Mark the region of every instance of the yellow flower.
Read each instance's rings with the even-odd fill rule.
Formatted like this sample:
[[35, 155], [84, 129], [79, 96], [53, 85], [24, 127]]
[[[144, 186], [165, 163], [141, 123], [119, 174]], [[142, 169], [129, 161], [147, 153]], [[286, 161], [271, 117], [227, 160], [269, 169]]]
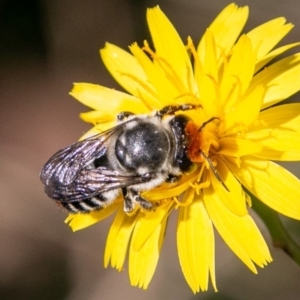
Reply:
[[177, 229], [177, 243], [180, 264], [184, 275], [193, 292], [206, 291], [210, 280], [215, 290], [214, 227], [231, 249], [255, 274], [256, 266], [263, 267], [272, 259], [264, 239], [248, 211], [252, 201], [247, 190], [273, 209], [291, 218], [300, 220], [300, 182], [295, 176], [273, 161], [300, 161], [300, 104], [286, 104], [273, 106], [300, 90], [300, 54], [294, 54], [269, 65], [273, 58], [300, 44], [296, 43], [272, 49], [294, 27], [283, 18], [278, 18], [265, 23], [249, 32], [240, 36], [248, 16], [248, 7], [240, 8], [231, 3], [222, 11], [208, 28], [196, 48], [189, 37], [185, 46], [170, 21], [158, 7], [147, 10], [147, 19], [154, 45], [155, 51], [145, 42], [142, 48], [135, 43], [129, 47], [131, 54], [111, 44], [107, 44], [100, 52], [104, 64], [115, 79], [129, 94], [101, 86], [85, 83], [76, 83], [71, 95], [94, 110], [80, 115], [83, 120], [96, 124], [83, 138], [102, 131], [115, 125], [115, 116], [121, 111], [131, 111], [137, 114], [143, 114], [160, 109], [167, 105], [189, 103], [201, 105], [200, 109], [185, 112], [196, 125], [197, 130], [204, 123], [212, 118], [199, 132], [194, 151], [191, 156], [195, 166], [191, 172], [184, 175], [178, 183], [162, 185], [152, 190], [143, 193], [143, 197], [158, 204], [154, 212], [138, 211], [129, 217], [123, 210], [123, 202], [120, 198], [104, 210], [84, 215], [72, 215], [66, 220], [74, 231], [90, 226], [117, 211], [108, 235], [105, 253], [105, 264], [122, 270], [128, 252], [129, 274], [132, 285], [147, 289], [156, 268], [169, 214], [175, 209], [179, 210]]

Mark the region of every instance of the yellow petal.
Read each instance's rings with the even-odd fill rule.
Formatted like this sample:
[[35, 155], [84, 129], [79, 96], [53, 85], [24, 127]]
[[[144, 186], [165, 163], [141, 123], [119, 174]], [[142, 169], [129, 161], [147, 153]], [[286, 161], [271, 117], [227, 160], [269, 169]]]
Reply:
[[255, 154], [254, 156], [262, 159], [284, 161], [300, 161], [300, 133], [296, 132], [292, 132], [284, 130], [275, 129], [275, 130], [258, 131], [251, 133], [247, 134], [245, 138], [251, 139], [255, 144], [263, 146], [260, 152]]
[[252, 124], [256, 120], [261, 108], [262, 103], [265, 93], [265, 88], [262, 86], [256, 86], [255, 90], [254, 90], [249, 94], [238, 104], [234, 107], [226, 114], [225, 119], [225, 130], [224, 135], [229, 135], [233, 133], [240, 129], [240, 126], [244, 126], [246, 127]]
[[249, 138], [253, 131], [270, 131], [275, 129], [279, 129], [289, 131], [300, 132], [300, 103], [292, 103], [290, 104], [286, 104], [273, 107], [269, 108], [265, 110], [261, 111], [257, 119], [257, 122], [253, 123], [249, 129], [250, 133], [249, 134]]
[[112, 128], [114, 126], [116, 126], [116, 121], [111, 121], [109, 122], [98, 124], [92, 128], [82, 136], [81, 136], [80, 140], [83, 140], [87, 138], [98, 134], [105, 131], [106, 130]]
[[246, 139], [235, 138], [231, 138], [227, 137], [229, 138], [223, 138], [219, 140], [219, 147], [218, 154], [229, 156], [239, 157], [251, 154], [260, 152], [262, 148], [262, 146], [250, 140]]
[[74, 232], [88, 227], [93, 225], [98, 222], [103, 220], [112, 214], [118, 207], [120, 203], [113, 203], [113, 204], [100, 211], [91, 212], [88, 214], [70, 214], [65, 221], [71, 228]]
[[143, 246], [153, 233], [156, 229], [168, 216], [171, 209], [174, 204], [173, 201], [168, 201], [167, 203], [163, 204], [156, 208], [154, 212], [140, 213], [135, 227], [135, 233], [131, 243], [133, 251], [140, 251]]
[[219, 112], [215, 109], [220, 106], [215, 103], [220, 100], [216, 92], [216, 84], [219, 80], [218, 75], [218, 64], [216, 54], [216, 47], [213, 35], [211, 31], [207, 29], [204, 35], [202, 44], [204, 51], [198, 52], [199, 59], [197, 56], [195, 63], [195, 77], [198, 85], [198, 89], [199, 97], [201, 100], [201, 104], [205, 111], [208, 116], [214, 115], [214, 113], [219, 114]]
[[123, 267], [129, 243], [134, 226], [136, 222], [136, 217], [134, 216], [129, 217], [128, 215], [124, 213], [123, 208], [124, 207], [120, 207], [116, 216], [112, 224], [108, 235], [105, 249], [104, 260], [104, 266], [107, 267], [110, 261], [111, 266], [115, 268], [119, 271], [121, 271]]
[[156, 66], [135, 42], [134, 44], [130, 46], [130, 49], [135, 58], [137, 59], [145, 72], [150, 80], [148, 80], [155, 89], [160, 101], [162, 107], [174, 103], [174, 99], [178, 96], [178, 92], [175, 86], [168, 79], [161, 69]]
[[255, 73], [256, 73], [263, 67], [276, 57], [289, 50], [295, 47], [300, 45], [299, 41], [298, 43], [295, 43], [283, 46], [276, 49], [272, 51], [266, 55], [262, 57], [256, 61]]
[[266, 68], [257, 74], [253, 79], [249, 88], [249, 91], [251, 91], [257, 86], [262, 84], [267, 87], [266, 95], [265, 95], [263, 104], [262, 109], [273, 105], [289, 97], [295, 93], [300, 90], [300, 54], [294, 54], [279, 61]]
[[108, 70], [118, 83], [126, 90], [131, 94], [144, 101], [152, 105], [157, 105], [158, 100], [156, 99], [156, 95], [152, 87], [148, 82], [148, 78], [136, 59], [136, 58], [126, 51], [110, 43], [106, 43], [104, 48], [100, 50], [100, 54], [104, 64]]
[[231, 212], [225, 207], [219, 194], [215, 192], [213, 188], [211, 187], [204, 189], [204, 203], [210, 217], [214, 225], [224, 240], [234, 253], [255, 273], [257, 273], [255, 266], [253, 262], [262, 267], [272, 260], [267, 246], [262, 236], [255, 223], [249, 214], [242, 216], [237, 216]]
[[250, 39], [246, 35], [242, 35], [234, 47], [232, 51], [232, 55], [227, 65], [224, 69], [223, 80], [222, 78], [220, 89], [222, 100], [225, 101], [224, 106], [227, 109], [231, 108], [232, 106], [236, 104], [236, 100], [242, 95], [247, 88], [252, 78], [254, 72], [255, 62], [255, 53], [253, 52]]
[[257, 57], [256, 55], [257, 60], [261, 59], [264, 56], [281, 40], [282, 40], [284, 36], [288, 34], [293, 27], [293, 25], [289, 23], [285, 25], [286, 19], [281, 17], [274, 19], [263, 24], [255, 28], [246, 34], [251, 40], [253, 48], [256, 49]]
[[215, 266], [214, 262], [215, 258], [215, 253], [214, 234], [211, 221], [208, 215], [201, 199], [199, 198], [194, 200], [191, 204], [180, 208], [177, 229], [177, 244], [180, 264], [184, 275], [189, 285], [194, 293], [201, 291], [205, 291], [208, 289], [209, 277], [210, 276], [215, 290], [216, 290], [215, 275]]
[[[249, 11], [247, 6], [243, 7], [239, 7], [233, 3], [225, 7], [209, 27], [213, 34], [217, 47], [217, 57], [221, 59], [222, 53], [228, 55], [231, 50], [233, 45], [243, 29], [248, 17]], [[205, 50], [202, 44], [203, 38], [198, 47], [198, 54]]]
[[212, 170], [210, 170], [210, 179], [212, 183], [215, 193], [217, 193], [219, 197], [227, 208], [229, 210], [234, 214], [238, 216], [243, 216], [247, 214], [246, 201], [246, 197], [241, 185], [229, 170], [226, 164], [222, 160], [218, 159], [217, 162], [217, 169], [221, 178], [225, 184], [229, 191], [228, 192], [216, 177]]
[[[203, 37], [203, 48], [206, 50], [198, 53], [198, 54], [200, 58], [202, 69], [202, 71], [205, 76], [209, 76], [213, 78], [217, 83], [218, 81], [218, 66], [216, 54], [216, 49], [217, 49], [212, 31], [208, 29], [207, 29]], [[201, 95], [201, 89], [199, 92], [200, 92]]]
[[86, 83], [74, 83], [73, 89], [69, 94], [85, 105], [102, 113], [104, 118], [108, 115], [115, 118], [118, 113], [129, 110], [134, 113], [139, 114], [147, 113], [149, 111], [145, 106], [141, 100], [128, 94], [104, 87], [99, 85]]
[[253, 159], [248, 159], [242, 158], [240, 169], [231, 163], [228, 163], [229, 168], [243, 185], [260, 200], [275, 210], [291, 218], [300, 220], [300, 182], [298, 178], [282, 167], [270, 161], [266, 161]]
[[147, 191], [141, 194], [146, 199], [153, 201], [157, 201], [163, 199], [176, 197], [180, 195], [186, 190], [190, 187], [190, 183], [195, 181], [198, 175], [198, 172], [193, 172], [193, 173], [183, 176], [181, 181], [178, 183], [173, 185], [167, 184], [165, 184], [161, 186], [150, 191]]
[[204, 75], [198, 78], [199, 92], [199, 96], [201, 100], [201, 102], [200, 102], [203, 107], [203, 112], [205, 115], [204, 119], [208, 119], [212, 116], [220, 115], [222, 111], [222, 107], [219, 104], [219, 100], [216, 89], [216, 84], [212, 77], [208, 76], [210, 75]]
[[166, 16], [160, 9], [157, 5], [156, 7], [147, 10], [147, 18], [148, 24], [157, 55], [160, 56], [166, 60], [180, 79], [184, 85], [186, 90], [181, 92], [195, 92], [195, 86], [193, 76], [193, 72], [190, 59], [188, 55], [187, 51], [181, 39], [176, 30], [172, 24]]
[[[130, 281], [133, 286], [138, 286], [146, 290], [152, 278], [158, 262], [160, 251], [163, 241], [166, 227], [167, 219], [164, 219], [156, 228], [151, 235], [146, 241], [138, 252], [133, 249], [133, 243], [131, 243], [129, 253], [129, 273]], [[139, 232], [135, 229], [133, 235], [133, 240], [135, 239], [135, 235]]]
[[82, 113], [80, 113], [79, 116], [84, 122], [95, 124], [101, 122], [110, 122], [116, 119], [115, 116], [109, 115], [102, 112], [102, 111], [95, 110], [93, 111]]

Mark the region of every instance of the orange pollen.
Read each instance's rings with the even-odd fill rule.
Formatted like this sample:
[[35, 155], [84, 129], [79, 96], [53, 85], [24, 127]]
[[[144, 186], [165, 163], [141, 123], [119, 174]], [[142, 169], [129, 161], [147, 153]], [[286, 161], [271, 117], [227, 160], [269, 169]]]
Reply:
[[197, 126], [194, 122], [190, 121], [186, 124], [185, 132], [187, 139], [187, 155], [191, 162], [197, 163], [201, 163], [206, 160], [212, 155], [214, 155], [219, 148], [219, 143], [218, 138], [216, 134], [217, 124], [215, 124], [218, 119], [219, 124], [219, 118], [213, 117], [202, 125], [201, 127]]
[[191, 121], [189, 121], [186, 126], [185, 128], [185, 132], [188, 140], [187, 149], [187, 153], [190, 160], [191, 161], [195, 163], [203, 162], [204, 160], [203, 156], [201, 154], [201, 149], [202, 139], [201, 132], [199, 132], [199, 128], [196, 124]]

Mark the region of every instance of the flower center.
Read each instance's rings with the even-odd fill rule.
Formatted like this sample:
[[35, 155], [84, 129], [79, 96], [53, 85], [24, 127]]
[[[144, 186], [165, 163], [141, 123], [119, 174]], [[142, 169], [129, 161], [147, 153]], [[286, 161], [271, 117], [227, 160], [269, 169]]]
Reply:
[[228, 192], [229, 190], [222, 179], [216, 167], [214, 157], [217, 153], [220, 147], [218, 134], [221, 121], [219, 117], [213, 117], [206, 122], [201, 125], [200, 129], [194, 122], [189, 122], [186, 127], [186, 133], [188, 138], [187, 149], [188, 156], [191, 161], [199, 165], [201, 164], [200, 169], [198, 176], [196, 180], [192, 185], [195, 189], [197, 194], [199, 194], [200, 190], [209, 186], [210, 186], [210, 181], [207, 176], [204, 176], [205, 161], [207, 168], [211, 169], [218, 180]]

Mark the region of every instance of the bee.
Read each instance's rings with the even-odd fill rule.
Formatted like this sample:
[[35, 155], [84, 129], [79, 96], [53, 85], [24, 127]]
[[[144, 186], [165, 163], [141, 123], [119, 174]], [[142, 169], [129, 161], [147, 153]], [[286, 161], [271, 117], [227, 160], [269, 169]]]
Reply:
[[[141, 196], [141, 192], [150, 190], [165, 182], [175, 182], [192, 167], [191, 151], [192, 145], [197, 141], [196, 134], [191, 134], [191, 130], [187, 131], [189, 124], [194, 124], [185, 114], [174, 114], [179, 111], [186, 111], [199, 108], [199, 105], [187, 104], [181, 105], [169, 105], [160, 110], [148, 115], [136, 115], [130, 112], [122, 112], [117, 115], [118, 123], [115, 127], [64, 148], [50, 158], [41, 171], [40, 178], [45, 187], [45, 193], [62, 207], [70, 213], [86, 213], [104, 208], [112, 203], [121, 195], [123, 195], [125, 212], [130, 213], [137, 207], [150, 211], [154, 208], [152, 203]], [[219, 180], [223, 183], [208, 157], [204, 156], [209, 162]]]

